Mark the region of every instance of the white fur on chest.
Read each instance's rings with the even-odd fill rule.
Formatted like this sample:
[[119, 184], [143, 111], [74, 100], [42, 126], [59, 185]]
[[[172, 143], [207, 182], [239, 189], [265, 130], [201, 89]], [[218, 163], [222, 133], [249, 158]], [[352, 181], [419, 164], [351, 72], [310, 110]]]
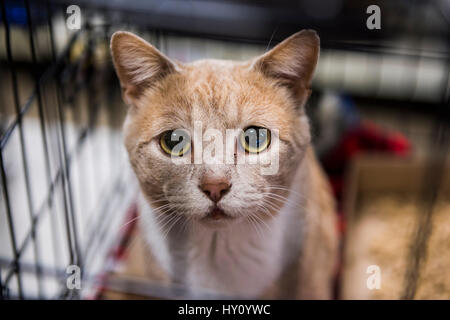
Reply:
[[171, 233], [164, 237], [156, 224], [153, 214], [143, 199], [140, 204], [142, 229], [155, 257], [164, 270], [176, 278], [181, 272], [181, 281], [188, 286], [194, 296], [200, 296], [204, 291], [232, 297], [247, 298], [257, 297], [275, 282], [283, 270], [286, 258], [283, 250], [288, 246], [300, 246], [301, 239], [300, 228], [295, 228], [299, 232], [292, 234], [292, 226], [299, 223], [298, 212], [298, 206], [285, 205], [277, 216], [256, 226], [246, 220], [232, 224], [229, 228], [213, 229], [200, 225], [196, 225], [188, 229], [184, 239], [170, 239], [179, 236]]
[[188, 284], [193, 287], [197, 286], [212, 289], [218, 293], [232, 296], [245, 297], [256, 297], [275, 281], [282, 270], [282, 266], [283, 220], [280, 216], [267, 223], [267, 227], [263, 225], [258, 225], [259, 231], [249, 222], [244, 222], [226, 229], [214, 230], [206, 230], [193, 235], [189, 254], [191, 263], [187, 273]]

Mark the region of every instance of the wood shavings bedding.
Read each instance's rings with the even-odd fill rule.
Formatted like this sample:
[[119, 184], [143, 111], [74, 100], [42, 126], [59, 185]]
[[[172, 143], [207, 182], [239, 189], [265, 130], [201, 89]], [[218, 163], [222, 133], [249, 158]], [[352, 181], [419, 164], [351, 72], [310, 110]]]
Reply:
[[[366, 195], [362, 201], [356, 220], [350, 232], [347, 244], [345, 266], [343, 274], [342, 299], [400, 299], [405, 286], [405, 273], [409, 265], [409, 256], [419, 212], [419, 208], [412, 199], [402, 197]], [[428, 254], [421, 267], [419, 280], [417, 284], [416, 299], [450, 299], [450, 202], [441, 202], [435, 206], [432, 223], [433, 229], [427, 244]], [[381, 289], [368, 290], [366, 282], [369, 275], [366, 268], [371, 265], [376, 265], [380, 267], [381, 273]]]

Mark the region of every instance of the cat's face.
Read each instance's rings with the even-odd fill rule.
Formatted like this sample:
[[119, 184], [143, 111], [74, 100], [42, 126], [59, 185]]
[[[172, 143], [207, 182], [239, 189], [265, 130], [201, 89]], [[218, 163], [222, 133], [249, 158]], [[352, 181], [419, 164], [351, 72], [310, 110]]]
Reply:
[[[132, 166], [138, 178], [142, 190], [147, 199], [159, 214], [177, 213], [212, 226], [226, 225], [244, 219], [266, 219], [275, 214], [285, 201], [290, 185], [310, 139], [308, 122], [302, 108], [310, 92], [309, 86], [318, 57], [319, 45], [317, 34], [310, 31], [303, 31], [292, 36], [264, 55], [246, 63], [207, 60], [186, 64], [172, 61], [141, 39], [129, 33], [119, 32], [113, 36], [111, 45], [114, 63], [122, 85], [124, 101], [130, 106], [124, 129], [126, 146]], [[216, 156], [222, 152], [223, 156], [214, 162], [208, 161], [205, 154]], [[220, 134], [209, 140], [208, 131]], [[273, 170], [264, 172], [261, 168], [270, 166]], [[258, 157], [257, 161], [246, 161]]]

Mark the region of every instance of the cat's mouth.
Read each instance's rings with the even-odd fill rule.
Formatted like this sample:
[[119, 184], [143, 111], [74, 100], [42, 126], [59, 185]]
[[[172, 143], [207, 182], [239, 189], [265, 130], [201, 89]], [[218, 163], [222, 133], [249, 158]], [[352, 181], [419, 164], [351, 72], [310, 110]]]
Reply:
[[233, 219], [233, 217], [229, 215], [223, 210], [216, 206], [214, 208], [209, 211], [205, 217], [203, 217], [204, 220], [217, 221], [229, 219]]

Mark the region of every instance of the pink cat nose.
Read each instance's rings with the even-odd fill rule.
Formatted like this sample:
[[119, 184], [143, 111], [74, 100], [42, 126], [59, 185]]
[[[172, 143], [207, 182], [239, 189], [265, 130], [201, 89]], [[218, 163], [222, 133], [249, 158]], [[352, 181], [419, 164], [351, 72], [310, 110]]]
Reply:
[[229, 191], [231, 187], [231, 183], [225, 179], [221, 178], [205, 178], [199, 187], [212, 201], [217, 202]]

